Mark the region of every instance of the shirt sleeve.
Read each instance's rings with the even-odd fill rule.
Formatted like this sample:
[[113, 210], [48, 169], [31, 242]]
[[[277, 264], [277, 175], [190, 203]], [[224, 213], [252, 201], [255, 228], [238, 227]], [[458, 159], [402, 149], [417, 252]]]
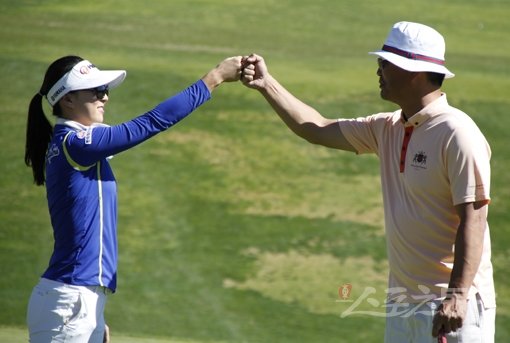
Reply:
[[338, 119], [338, 124], [342, 133], [347, 140], [355, 149], [357, 154], [373, 153], [378, 154], [379, 148], [385, 132], [391, 125], [393, 115], [390, 113], [380, 113], [369, 116], [352, 119]]
[[70, 157], [78, 164], [84, 166], [89, 166], [104, 158], [121, 152], [133, 147], [176, 124], [205, 102], [210, 99], [211, 95], [207, 87], [201, 79], [181, 92], [164, 101], [151, 110], [127, 122], [114, 126], [109, 127], [105, 126], [89, 127], [87, 131], [78, 133], [72, 132], [67, 138], [65, 144]]
[[446, 155], [447, 169], [454, 205], [470, 202], [485, 201], [490, 201], [490, 164], [491, 150], [489, 145], [485, 138], [476, 125], [471, 122], [461, 122], [453, 131], [449, 143], [446, 148]]

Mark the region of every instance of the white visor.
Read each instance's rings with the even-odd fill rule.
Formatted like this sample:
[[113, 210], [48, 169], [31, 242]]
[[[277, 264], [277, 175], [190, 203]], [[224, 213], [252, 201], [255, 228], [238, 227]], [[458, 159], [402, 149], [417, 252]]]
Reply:
[[126, 74], [126, 70], [111, 70], [101, 71], [93, 64], [87, 60], [83, 60], [77, 64], [67, 73], [53, 85], [46, 97], [50, 105], [53, 106], [66, 94], [72, 91], [95, 88], [101, 86], [107, 85], [111, 89], [121, 84], [125, 78]]

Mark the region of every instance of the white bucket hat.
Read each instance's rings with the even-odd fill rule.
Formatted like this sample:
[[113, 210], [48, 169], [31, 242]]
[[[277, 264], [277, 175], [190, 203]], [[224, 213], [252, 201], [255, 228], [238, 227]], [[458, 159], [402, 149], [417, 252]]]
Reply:
[[111, 89], [121, 84], [125, 78], [126, 74], [126, 70], [113, 70], [101, 71], [93, 64], [87, 60], [83, 60], [78, 63], [67, 73], [54, 84], [46, 96], [47, 100], [52, 107], [66, 94], [72, 91], [95, 88], [101, 86], [107, 86]]
[[432, 72], [444, 74], [446, 78], [451, 78], [455, 75], [445, 67], [445, 42], [443, 36], [438, 32], [432, 28], [422, 24], [402, 21], [395, 24], [392, 28], [381, 50], [368, 53], [376, 55], [405, 70], [413, 72]]

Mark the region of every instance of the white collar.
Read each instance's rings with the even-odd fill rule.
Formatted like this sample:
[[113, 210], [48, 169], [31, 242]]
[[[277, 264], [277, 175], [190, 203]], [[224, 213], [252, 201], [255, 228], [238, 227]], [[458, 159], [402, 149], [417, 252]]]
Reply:
[[93, 123], [92, 125], [88, 126], [82, 124], [78, 122], [60, 117], [61, 118], [57, 118], [56, 124], [58, 124], [68, 126], [78, 131], [85, 131], [91, 128], [98, 127], [107, 127], [111, 126], [106, 124], [100, 123]]

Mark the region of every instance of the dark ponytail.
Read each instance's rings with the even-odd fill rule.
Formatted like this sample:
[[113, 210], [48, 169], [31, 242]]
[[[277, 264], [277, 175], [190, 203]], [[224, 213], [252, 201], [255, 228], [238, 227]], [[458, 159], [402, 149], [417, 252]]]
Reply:
[[43, 185], [45, 180], [44, 169], [45, 157], [48, 144], [51, 139], [53, 131], [52, 127], [50, 123], [43, 112], [42, 103], [43, 96], [39, 93], [32, 98], [30, 103], [27, 122], [25, 156], [25, 164], [32, 167], [35, 185]]
[[[43, 84], [40, 90], [32, 99], [29, 106], [27, 123], [25, 153], [25, 164], [32, 167], [34, 182], [37, 186], [45, 184], [45, 157], [49, 143], [53, 133], [53, 129], [44, 112], [42, 106], [43, 96], [47, 95], [52, 86], [78, 63], [83, 60], [80, 56], [66, 56], [55, 61], [51, 64], [46, 72]], [[61, 115], [60, 105], [58, 103], [53, 106], [53, 114], [57, 116]]]

